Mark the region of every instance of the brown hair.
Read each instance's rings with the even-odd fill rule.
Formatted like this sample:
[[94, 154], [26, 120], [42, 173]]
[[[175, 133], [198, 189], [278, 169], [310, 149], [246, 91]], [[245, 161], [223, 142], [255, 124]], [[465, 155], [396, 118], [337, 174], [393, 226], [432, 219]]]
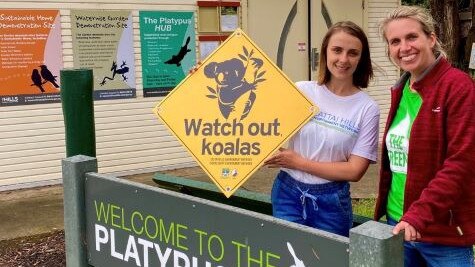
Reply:
[[331, 80], [331, 74], [327, 67], [327, 50], [330, 38], [336, 33], [342, 31], [359, 39], [362, 45], [362, 50], [361, 57], [354, 73], [353, 74], [353, 85], [354, 85], [360, 88], [367, 88], [370, 79], [373, 78], [373, 69], [370, 56], [369, 45], [367, 37], [363, 30], [356, 24], [350, 21], [342, 21], [336, 23], [330, 27], [323, 39], [321, 47], [321, 51], [319, 59], [318, 78], [318, 84], [325, 84]]

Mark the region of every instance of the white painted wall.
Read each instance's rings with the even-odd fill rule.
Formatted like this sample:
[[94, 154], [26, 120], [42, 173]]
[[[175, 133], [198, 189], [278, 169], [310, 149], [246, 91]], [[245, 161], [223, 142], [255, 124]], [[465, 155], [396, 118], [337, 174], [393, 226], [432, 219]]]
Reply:
[[400, 0], [370, 0], [366, 2], [368, 18], [367, 19], [367, 35], [369, 40], [371, 56], [373, 61], [377, 67], [375, 71], [375, 79], [370, 85], [368, 89], [369, 94], [376, 100], [379, 105], [381, 111], [380, 126], [380, 141], [381, 141], [390, 104], [390, 87], [396, 82], [399, 77], [399, 69], [388, 59], [387, 54], [386, 45], [379, 33], [379, 24], [382, 19], [385, 18], [390, 11], [398, 7], [400, 4]]

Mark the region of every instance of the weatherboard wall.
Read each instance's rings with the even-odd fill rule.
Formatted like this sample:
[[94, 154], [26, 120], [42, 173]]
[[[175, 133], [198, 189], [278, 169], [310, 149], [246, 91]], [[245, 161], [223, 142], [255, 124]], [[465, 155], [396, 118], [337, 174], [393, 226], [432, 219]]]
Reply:
[[[136, 89], [137, 97], [129, 99], [94, 101], [98, 165], [100, 173], [130, 174], [185, 167], [197, 165], [188, 153], [153, 114], [152, 109], [161, 98], [155, 97], [144, 98], [142, 90], [141, 55], [139, 21], [139, 10], [184, 11], [194, 11], [196, 20], [196, 1], [186, 0], [175, 1], [157, 0], [129, 0], [125, 1], [105, 0], [98, 1], [88, 0], [50, 1], [16, 0], [14, 1], [0, 1], [1, 9], [59, 9], [61, 18], [62, 58], [64, 68], [72, 68], [74, 57], [72, 46], [72, 40], [70, 10], [77, 9], [131, 10], [133, 15]], [[65, 158], [64, 124], [61, 103], [12, 106], [0, 107], [0, 191], [28, 187], [61, 183], [61, 169], [60, 160]], [[368, 0], [366, 4], [367, 27], [373, 60], [382, 70], [376, 73], [376, 79], [368, 90], [369, 94], [374, 97], [379, 104], [382, 112], [381, 125], [382, 127], [389, 107], [389, 87], [397, 78], [398, 72], [387, 58], [384, 44], [377, 33], [377, 23], [391, 9], [397, 6], [400, 2], [391, 0]], [[246, 2], [241, 0], [243, 9], [242, 21], [244, 31], [247, 21], [245, 14]]]

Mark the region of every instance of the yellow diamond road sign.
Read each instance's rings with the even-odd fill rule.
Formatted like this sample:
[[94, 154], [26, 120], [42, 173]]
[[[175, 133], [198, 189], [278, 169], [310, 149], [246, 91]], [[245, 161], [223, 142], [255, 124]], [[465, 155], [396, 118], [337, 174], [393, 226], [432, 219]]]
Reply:
[[167, 126], [188, 150], [203, 169], [225, 195], [229, 197], [262, 165], [264, 161], [280, 147], [302, 126], [313, 116], [317, 109], [250, 39], [245, 33], [238, 29], [213, 53], [200, 65], [194, 73], [188, 76], [154, 108], [154, 112]]

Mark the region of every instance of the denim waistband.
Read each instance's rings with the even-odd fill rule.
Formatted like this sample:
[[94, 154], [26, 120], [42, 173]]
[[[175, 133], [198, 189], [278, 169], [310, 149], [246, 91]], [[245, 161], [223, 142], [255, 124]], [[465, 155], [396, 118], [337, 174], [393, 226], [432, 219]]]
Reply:
[[320, 194], [331, 193], [337, 191], [345, 187], [350, 185], [348, 181], [334, 181], [322, 184], [310, 184], [301, 182], [295, 179], [285, 171], [280, 171], [276, 178], [280, 180], [285, 184], [292, 187], [296, 187], [302, 190], [311, 190], [316, 193], [322, 193]]

